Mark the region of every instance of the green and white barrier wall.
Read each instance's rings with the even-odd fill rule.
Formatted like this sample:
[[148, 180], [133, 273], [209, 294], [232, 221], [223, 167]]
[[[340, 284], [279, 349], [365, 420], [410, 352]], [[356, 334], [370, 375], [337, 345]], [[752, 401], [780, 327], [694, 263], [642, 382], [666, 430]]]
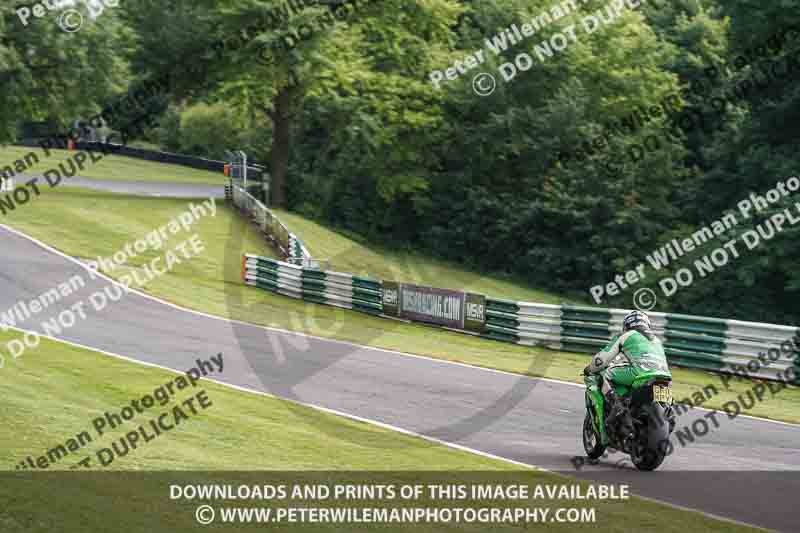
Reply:
[[383, 308], [381, 299], [382, 285], [380, 281], [335, 272], [323, 271], [317, 269], [299, 266], [262, 257], [247, 254], [243, 258], [242, 278], [246, 284], [310, 302], [360, 311], [376, 315], [382, 314]]
[[[649, 312], [656, 334], [663, 340], [670, 363], [674, 365], [726, 373], [746, 372], [750, 377], [775, 380], [788, 376], [800, 376], [800, 360], [793, 340], [800, 332], [798, 328], [778, 325], [666, 313]], [[564, 351], [595, 353], [603, 347], [614, 334], [621, 332], [623, 318], [629, 310], [586, 307], [567, 305], [548, 305], [487, 298], [486, 337], [519, 344], [543, 346]]]
[[[594, 353], [600, 350], [614, 334], [621, 332], [623, 317], [629, 310], [542, 304], [496, 299], [473, 293], [363, 278], [347, 274], [300, 266], [253, 255], [244, 255], [242, 277], [247, 284], [306, 301], [361, 311], [375, 315], [431, 324], [500, 341], [564, 351]], [[663, 341], [671, 365], [700, 369], [717, 373], [735, 373], [768, 380], [791, 380], [800, 385], [800, 360], [793, 339], [800, 334], [799, 328], [761, 323], [651, 312], [654, 331]]]

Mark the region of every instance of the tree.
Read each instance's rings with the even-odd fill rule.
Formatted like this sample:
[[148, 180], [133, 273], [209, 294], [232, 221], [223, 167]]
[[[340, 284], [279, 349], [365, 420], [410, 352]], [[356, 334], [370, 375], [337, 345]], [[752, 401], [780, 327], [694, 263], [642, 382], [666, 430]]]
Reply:
[[57, 123], [66, 131], [77, 118], [87, 118], [99, 109], [125, 82], [125, 62], [116, 52], [123, 40], [113, 14], [105, 15], [102, 28], [89, 22], [77, 33], [65, 33], [56, 23], [56, 14], [40, 19], [31, 19], [28, 26], [23, 26], [11, 5], [2, 5], [0, 9], [0, 119], [0, 142], [14, 141], [20, 121], [45, 120]]

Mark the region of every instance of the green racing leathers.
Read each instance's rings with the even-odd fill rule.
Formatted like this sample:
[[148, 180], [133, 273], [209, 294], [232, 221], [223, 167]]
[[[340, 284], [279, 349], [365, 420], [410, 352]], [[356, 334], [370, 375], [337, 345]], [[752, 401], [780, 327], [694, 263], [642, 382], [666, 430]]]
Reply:
[[606, 432], [604, 411], [605, 395], [602, 387], [604, 382], [615, 391], [618, 397], [624, 396], [637, 378], [643, 375], [657, 373], [671, 378], [662, 343], [654, 334], [646, 335], [637, 330], [631, 330], [613, 337], [605, 347], [593, 357], [592, 363], [586, 367], [584, 374], [587, 393], [595, 410], [595, 417], [603, 446], [608, 444], [608, 437]]

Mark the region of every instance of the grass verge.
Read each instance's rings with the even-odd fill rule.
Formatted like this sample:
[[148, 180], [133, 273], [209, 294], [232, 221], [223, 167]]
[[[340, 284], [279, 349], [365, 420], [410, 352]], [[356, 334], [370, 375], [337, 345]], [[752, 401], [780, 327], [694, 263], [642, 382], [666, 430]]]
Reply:
[[[588, 361], [587, 355], [558, 352], [497, 342], [420, 325], [391, 321], [336, 308], [307, 303], [243, 285], [240, 279], [240, 251], [268, 255], [273, 253], [255, 228], [233, 210], [219, 205], [217, 217], [203, 219], [193, 227], [206, 245], [206, 253], [177, 267], [171, 272], [152, 281], [146, 289], [149, 293], [175, 303], [223, 317], [371, 346], [524, 374], [581, 383], [579, 373]], [[144, 198], [75, 189], [59, 189], [42, 196], [25, 208], [11, 213], [4, 222], [52, 245], [70, 255], [83, 258], [109, 255], [186, 209], [187, 199]], [[723, 404], [748, 391], [754, 384], [748, 380], [733, 380], [726, 389], [718, 375], [694, 370], [673, 368], [675, 399], [700, 395], [711, 384], [718, 390], [701, 405], [708, 408], [722, 408]], [[502, 297], [522, 298], [510, 282], [485, 280], [473, 273], [454, 273], [455, 266], [447, 266], [450, 278], [434, 279], [442, 267], [421, 267], [407, 271], [412, 278], [403, 280], [440, 286], [454, 286], [452, 279], [464, 280], [466, 288]], [[747, 410], [747, 414], [800, 424], [800, 388], [791, 387]], [[148, 251], [127, 265], [107, 274], [118, 277], [132, 269], [139, 269], [159, 252]], [[243, 241], [232, 252], [228, 247], [233, 236]], [[354, 249], [353, 255], [367, 255], [368, 251]], [[186, 237], [178, 234], [176, 242]], [[491, 284], [497, 290], [486, 290]], [[351, 256], [342, 252], [343, 259]]]
[[[168, 432], [118, 458], [105, 470], [93, 461], [96, 469], [113, 471], [216, 470], [226, 471], [291, 470], [398, 471], [419, 469], [449, 471], [521, 471], [519, 467], [351, 420], [291, 404], [282, 400], [245, 393], [206, 381], [177, 394], [170, 404], [155, 407], [108, 433], [99, 436], [92, 426], [92, 420], [108, 411], [115, 412], [175, 378], [176, 374], [45, 339], [35, 353], [0, 371], [0, 387], [4, 392], [4, 409], [0, 410], [0, 451], [0, 468], [11, 469], [28, 455], [36, 458], [85, 430], [94, 440], [55, 463], [50, 470], [63, 470], [100, 449], [111, 447], [114, 441], [203, 389], [212, 404]], [[169, 500], [164, 484], [137, 478], [10, 477], [7, 473], [0, 487], [0, 530], [11, 533], [49, 531], [119, 531], [118, 524], [125, 524], [125, 531], [196, 531], [192, 511], [199, 503]], [[596, 507], [598, 520], [606, 531], [623, 532], [634, 522], [640, 530], [677, 531], [751, 531], [746, 528], [636, 498], [626, 501], [574, 501], [536, 500], [537, 507]], [[418, 527], [382, 526], [381, 531], [484, 531], [486, 525], [434, 526], [422, 524]], [[565, 483], [565, 478], [542, 472], [523, 469], [521, 475], [529, 485]], [[596, 528], [595, 524], [549, 524], [556, 532]], [[170, 482], [196, 483], [207, 476], [200, 474], [182, 477], [177, 474], [167, 476]], [[342, 525], [331, 525], [313, 531], [339, 531]], [[0, 333], [0, 342], [9, 340], [11, 334]]]

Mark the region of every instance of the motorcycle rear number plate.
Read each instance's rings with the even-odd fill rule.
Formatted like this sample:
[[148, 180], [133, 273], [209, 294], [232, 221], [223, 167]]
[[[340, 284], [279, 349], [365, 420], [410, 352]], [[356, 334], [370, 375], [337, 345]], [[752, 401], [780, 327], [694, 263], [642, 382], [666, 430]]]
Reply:
[[671, 387], [665, 387], [657, 385], [653, 385], [653, 400], [666, 403], [671, 404], [673, 400]]

